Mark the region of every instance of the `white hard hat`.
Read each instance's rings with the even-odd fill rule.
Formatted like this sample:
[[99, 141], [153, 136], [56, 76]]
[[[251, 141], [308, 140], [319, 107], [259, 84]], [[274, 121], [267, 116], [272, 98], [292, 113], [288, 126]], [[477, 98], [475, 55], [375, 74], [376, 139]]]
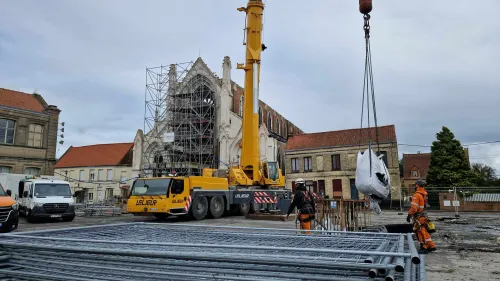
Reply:
[[294, 182], [299, 183], [305, 183], [304, 179], [303, 178], [299, 178]]

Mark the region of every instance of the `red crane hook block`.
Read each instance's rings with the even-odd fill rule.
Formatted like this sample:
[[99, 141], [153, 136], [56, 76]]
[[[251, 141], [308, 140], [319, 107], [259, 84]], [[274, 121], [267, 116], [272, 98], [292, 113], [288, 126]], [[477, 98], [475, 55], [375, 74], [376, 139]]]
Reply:
[[367, 14], [371, 12], [372, 10], [372, 0], [359, 0], [359, 11], [363, 14]]

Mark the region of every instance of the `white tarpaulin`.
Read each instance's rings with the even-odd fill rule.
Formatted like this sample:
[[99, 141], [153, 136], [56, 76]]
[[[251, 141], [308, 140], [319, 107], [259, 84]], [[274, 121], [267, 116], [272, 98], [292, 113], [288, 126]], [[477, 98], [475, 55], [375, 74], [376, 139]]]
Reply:
[[378, 202], [388, 197], [390, 190], [390, 176], [387, 167], [382, 159], [382, 155], [378, 156], [369, 148], [363, 152], [358, 152], [355, 184], [357, 189], [362, 193], [370, 197], [371, 204], [372, 208], [375, 212], [380, 213], [380, 209], [377, 203]]

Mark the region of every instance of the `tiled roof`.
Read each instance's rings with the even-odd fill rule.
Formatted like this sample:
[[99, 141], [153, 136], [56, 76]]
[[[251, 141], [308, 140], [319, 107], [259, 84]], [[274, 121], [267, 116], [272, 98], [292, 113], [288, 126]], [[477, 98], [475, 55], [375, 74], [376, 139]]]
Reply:
[[127, 154], [133, 147], [134, 143], [114, 143], [110, 144], [101, 144], [78, 147], [70, 147], [60, 159], [55, 163], [55, 168], [83, 167], [102, 166], [115, 166], [120, 164]]
[[8, 89], [0, 88], [0, 105], [21, 109], [26, 110], [38, 112], [42, 112], [45, 108], [43, 104], [32, 94], [25, 93]]
[[419, 178], [425, 179], [430, 165], [431, 158], [431, 154], [429, 153], [421, 153], [419, 154], [403, 154], [403, 177], [406, 178], [412, 178], [411, 174], [411, 170], [414, 166], [415, 167], [419, 170], [420, 173]]
[[[305, 134], [300, 134], [289, 138], [286, 146], [286, 150], [291, 150], [310, 149], [332, 147], [338, 147], [362, 145], [368, 144], [370, 134], [374, 144], [376, 137], [376, 132], [375, 128], [364, 128], [362, 129], [353, 129], [334, 131]], [[379, 143], [386, 143], [397, 142], [395, 130], [395, 125], [389, 125], [378, 127], [379, 135]]]

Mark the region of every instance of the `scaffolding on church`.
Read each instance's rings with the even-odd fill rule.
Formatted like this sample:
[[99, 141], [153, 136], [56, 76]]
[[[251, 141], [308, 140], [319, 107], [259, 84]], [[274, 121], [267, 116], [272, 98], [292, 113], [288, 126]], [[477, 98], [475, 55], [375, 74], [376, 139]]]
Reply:
[[168, 68], [165, 66], [146, 68], [146, 83], [144, 129], [144, 141], [142, 173], [145, 176], [165, 176], [170, 174], [183, 175], [201, 175], [203, 168], [216, 168], [215, 114], [216, 116], [215, 95], [214, 88], [211, 81], [204, 75], [197, 72], [193, 67], [193, 62], [172, 64]]

